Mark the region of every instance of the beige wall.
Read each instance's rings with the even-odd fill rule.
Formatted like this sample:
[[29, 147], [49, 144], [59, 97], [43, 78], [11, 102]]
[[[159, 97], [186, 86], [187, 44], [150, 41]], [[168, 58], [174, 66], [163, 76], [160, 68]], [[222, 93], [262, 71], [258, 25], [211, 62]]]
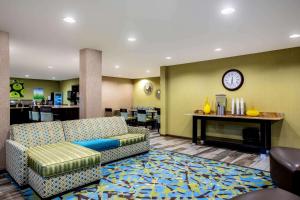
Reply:
[[[133, 80], [133, 105], [136, 106], [142, 106], [159, 107], [161, 106], [160, 99], [156, 98], [156, 97], [155, 93], [157, 89], [160, 89], [160, 77], [155, 77], [153, 78], [137, 79]], [[153, 85], [153, 92], [149, 95], [145, 94], [144, 90], [144, 86], [147, 81], [150, 81]]]
[[[277, 123], [272, 126], [272, 144], [285, 146], [300, 147], [300, 101], [300, 47], [289, 49], [255, 54], [215, 60], [178, 65], [170, 67], [162, 67], [161, 70], [162, 77], [163, 89], [166, 94], [162, 102], [165, 102], [162, 115], [165, 116], [165, 122], [162, 121], [162, 129], [164, 133], [188, 137], [192, 137], [192, 120], [191, 116], [185, 116], [184, 113], [191, 113], [197, 109], [202, 109], [206, 96], [212, 101], [215, 99], [215, 94], [225, 93], [230, 101], [232, 97], [244, 97], [247, 107], [254, 107], [260, 111], [281, 112], [285, 113], [285, 120], [281, 123]], [[237, 91], [231, 92], [224, 89], [221, 82], [222, 76], [225, 71], [232, 68], [238, 69], [244, 74], [245, 80], [244, 85]], [[240, 131], [241, 127], [234, 124], [212, 123], [208, 131], [212, 134], [226, 135]]]
[[115, 109], [126, 108], [131, 108], [132, 106], [133, 87], [131, 79], [116, 78], [110, 77], [103, 77], [102, 84], [102, 102], [103, 108], [111, 108]]
[[33, 89], [36, 88], [43, 88], [44, 90], [44, 95], [46, 98], [51, 95], [51, 92], [59, 92], [60, 90], [60, 86], [59, 81], [43, 80], [34, 79], [30, 79], [16, 78], [13, 77], [9, 79], [12, 80], [21, 80], [24, 82], [24, 86], [25, 90], [24, 97], [20, 99], [33, 99]]
[[[102, 106], [103, 108], [108, 107], [110, 107], [114, 109], [118, 109], [122, 107], [127, 108], [133, 107], [132, 106], [133, 87], [132, 80], [130, 79], [116, 78], [103, 76], [102, 79]], [[66, 80], [60, 82], [60, 89], [64, 94], [64, 104], [69, 104], [69, 101], [65, 98], [67, 98], [67, 91], [70, 91], [72, 85], [79, 85], [79, 80], [78, 78], [76, 79]]]

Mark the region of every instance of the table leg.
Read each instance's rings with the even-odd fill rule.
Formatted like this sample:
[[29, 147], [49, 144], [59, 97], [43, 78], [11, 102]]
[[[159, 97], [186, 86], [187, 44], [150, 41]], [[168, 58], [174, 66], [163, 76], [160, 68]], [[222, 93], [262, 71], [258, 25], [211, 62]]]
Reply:
[[260, 136], [261, 152], [262, 154], [266, 154], [266, 126], [265, 122], [261, 122], [260, 125]]
[[205, 144], [206, 138], [206, 119], [201, 119], [201, 144]]
[[197, 127], [198, 129], [197, 122], [197, 117], [195, 116], [193, 116], [193, 131], [192, 142], [195, 144], [197, 144]]
[[271, 148], [271, 123], [272, 122], [268, 121], [265, 123], [266, 139], [266, 146], [267, 154]]

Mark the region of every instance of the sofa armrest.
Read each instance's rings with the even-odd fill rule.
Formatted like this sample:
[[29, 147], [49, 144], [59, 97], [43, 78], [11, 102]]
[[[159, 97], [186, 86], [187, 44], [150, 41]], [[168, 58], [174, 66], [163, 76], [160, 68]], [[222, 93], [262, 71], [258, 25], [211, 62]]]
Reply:
[[20, 186], [26, 185], [28, 182], [28, 175], [27, 156], [27, 148], [23, 145], [19, 143], [12, 140], [6, 140], [6, 168], [9, 173]]
[[128, 131], [129, 135], [131, 133], [136, 133], [134, 134], [138, 133], [141, 134], [145, 134], [147, 142], [149, 140], [150, 132], [150, 130], [146, 128], [138, 127], [128, 126]]

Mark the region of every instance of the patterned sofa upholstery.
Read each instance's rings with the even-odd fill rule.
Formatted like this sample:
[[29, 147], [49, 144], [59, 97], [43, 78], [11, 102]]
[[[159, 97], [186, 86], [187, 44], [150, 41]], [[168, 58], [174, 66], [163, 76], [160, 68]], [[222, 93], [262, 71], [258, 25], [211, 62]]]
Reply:
[[[149, 130], [144, 128], [134, 127], [127, 126], [125, 119], [122, 117], [104, 117], [106, 118], [86, 119], [67, 121], [62, 122], [64, 131], [65, 133], [66, 141], [73, 142], [73, 141], [82, 140], [87, 139], [85, 140], [100, 138], [113, 138], [123, 137], [123, 139], [119, 138], [121, 142], [121, 146], [117, 148], [101, 152], [101, 163], [103, 164], [126, 157], [137, 154], [149, 151], [150, 147], [149, 140]], [[124, 145], [124, 137], [127, 138], [127, 141], [131, 139], [130, 135], [142, 135], [146, 138], [140, 142], [126, 143], [129, 145]]]
[[[36, 149], [42, 147], [46, 147], [52, 144], [69, 143], [80, 140], [88, 140], [100, 138], [119, 138], [121, 143], [120, 147], [100, 152], [101, 156], [100, 160], [102, 164], [133, 155], [149, 151], [150, 147], [149, 140], [149, 130], [144, 128], [132, 127], [127, 126], [124, 118], [120, 117], [108, 117], [106, 118], [100, 118], [76, 120], [60, 122], [48, 122], [13, 125], [11, 127], [10, 139], [6, 141], [6, 165], [7, 170], [17, 183], [21, 186], [28, 184], [43, 198], [49, 197], [71, 189], [100, 179], [100, 164], [98, 164], [58, 174], [52, 174], [48, 177], [44, 176], [37, 172], [37, 168], [33, 167], [28, 161], [32, 162], [31, 156], [32, 149]], [[86, 148], [79, 146], [79, 148]]]

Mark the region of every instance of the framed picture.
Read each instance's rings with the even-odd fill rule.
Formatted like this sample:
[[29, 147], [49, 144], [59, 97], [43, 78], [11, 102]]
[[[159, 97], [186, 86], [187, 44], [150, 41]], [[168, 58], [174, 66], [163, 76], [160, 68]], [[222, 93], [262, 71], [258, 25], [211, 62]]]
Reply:
[[44, 93], [44, 89], [42, 88], [34, 88], [33, 91], [33, 99], [36, 100], [41, 100], [45, 99]]

